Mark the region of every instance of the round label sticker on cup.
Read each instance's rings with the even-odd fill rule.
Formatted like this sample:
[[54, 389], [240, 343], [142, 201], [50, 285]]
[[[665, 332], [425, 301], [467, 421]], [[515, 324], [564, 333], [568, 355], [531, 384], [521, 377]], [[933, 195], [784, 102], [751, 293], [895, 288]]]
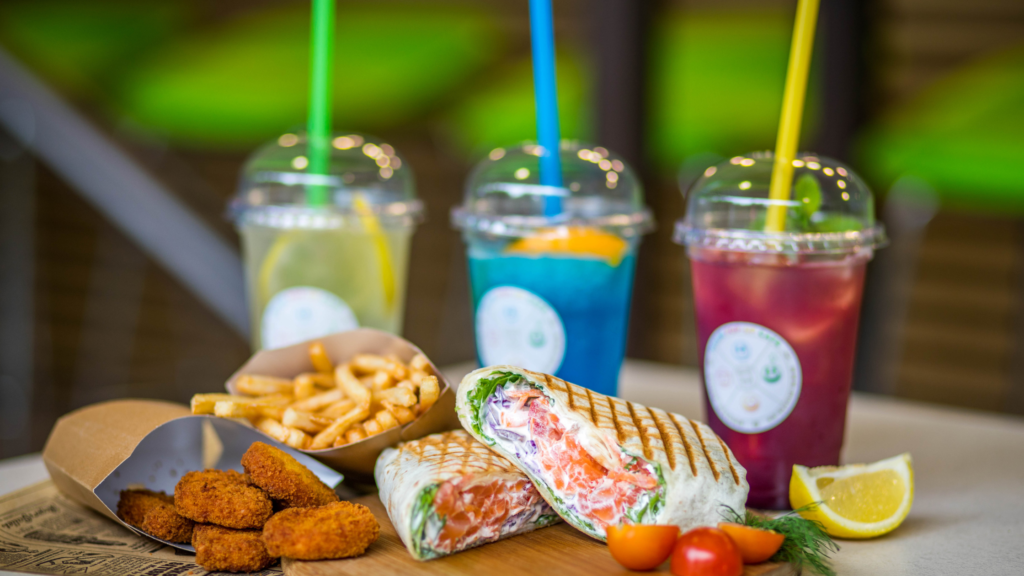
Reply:
[[792, 411], [799, 399], [802, 382], [802, 370], [797, 355], [789, 343], [777, 333], [757, 324], [745, 322], [729, 322], [718, 327], [708, 339], [704, 360], [704, 377], [710, 404], [721, 421], [733, 430], [744, 433], [758, 433], [770, 430], [785, 420]]
[[478, 351], [483, 365], [507, 364], [553, 375], [559, 369], [564, 358], [566, 337], [563, 322], [553, 307], [542, 298], [526, 290], [511, 286], [500, 286], [491, 289], [482, 298], [476, 311], [476, 331]]
[[334, 333], [359, 328], [358, 321], [353, 311], [344, 300], [332, 293], [316, 287], [301, 286], [288, 288], [277, 293], [270, 300], [264, 310], [260, 326], [261, 342], [264, 349], [278, 348]]

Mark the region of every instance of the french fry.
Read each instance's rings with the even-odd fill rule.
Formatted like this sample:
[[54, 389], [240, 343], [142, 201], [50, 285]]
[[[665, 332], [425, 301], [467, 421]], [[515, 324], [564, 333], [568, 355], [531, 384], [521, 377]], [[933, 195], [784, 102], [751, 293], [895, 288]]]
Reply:
[[341, 417], [337, 419], [330, 425], [315, 436], [310, 444], [309, 450], [317, 450], [326, 448], [331, 446], [336, 439], [354, 424], [363, 420], [369, 415], [368, 408], [358, 405]]
[[370, 418], [363, 423], [363, 426], [366, 431], [367, 436], [372, 436], [378, 434], [384, 430], [381, 425], [375, 418]]
[[413, 421], [417, 416], [407, 407], [399, 406], [387, 401], [382, 401], [381, 403], [384, 408], [393, 415], [400, 425], [404, 425]]
[[379, 391], [393, 387], [396, 382], [388, 372], [384, 371], [378, 371], [373, 375], [372, 380], [371, 389]]
[[351, 368], [355, 373], [361, 373], [372, 374], [379, 370], [386, 370], [390, 364], [388, 360], [381, 356], [373, 354], [357, 354], [350, 360]]
[[302, 431], [286, 426], [271, 418], [264, 418], [256, 424], [256, 428], [275, 439], [291, 447], [298, 449], [305, 449], [308, 445], [310, 441], [310, 437]]
[[374, 373], [378, 371], [384, 371], [391, 375], [396, 381], [404, 380], [408, 374], [408, 370], [404, 364], [395, 357], [388, 358], [372, 354], [358, 354], [352, 358], [350, 363], [354, 372], [361, 373]]
[[335, 387], [335, 383], [333, 373], [327, 374], [316, 372], [306, 372], [308, 373], [303, 373], [296, 377], [296, 379], [302, 378], [310, 380], [315, 385], [321, 388], [329, 389]]
[[345, 391], [339, 388], [320, 393], [295, 403], [291, 406], [297, 410], [307, 412], [316, 412], [323, 408], [342, 400], [346, 397]]
[[306, 375], [301, 375], [296, 377], [293, 383], [293, 393], [296, 400], [303, 400], [316, 394], [316, 388], [313, 382], [313, 380]]
[[365, 429], [361, 424], [356, 424], [345, 433], [345, 440], [348, 444], [360, 441], [366, 438], [367, 436]]
[[372, 392], [374, 402], [382, 403], [386, 401], [398, 405], [408, 407], [414, 405], [417, 401], [415, 393], [409, 389], [404, 387], [396, 387], [385, 390]]
[[309, 348], [310, 358], [314, 367], [318, 372], [326, 374], [332, 374], [334, 370], [334, 365], [327, 354], [322, 342], [318, 341], [311, 344]]
[[251, 400], [251, 397], [245, 396], [239, 396], [223, 393], [210, 393], [206, 394], [195, 394], [191, 399], [191, 410], [193, 414], [213, 414], [215, 404], [220, 401], [237, 400]]
[[413, 384], [414, 388], [418, 388], [424, 378], [430, 375], [428, 373], [416, 370], [410, 372], [408, 380]]
[[284, 425], [302, 430], [309, 433], [315, 434], [326, 428], [336, 419], [300, 411], [290, 407], [284, 410], [281, 421]]
[[430, 365], [429, 361], [426, 356], [421, 353], [413, 357], [408, 364], [410, 370], [423, 372], [428, 374], [432, 371]]
[[298, 449], [315, 450], [348, 445], [384, 431], [411, 423], [436, 403], [440, 395], [439, 381], [427, 357], [419, 353], [406, 364], [396, 355], [357, 354], [347, 363], [334, 365], [320, 341], [309, 346], [310, 359], [316, 371], [299, 374], [291, 380], [263, 375], [242, 375], [236, 381], [236, 389], [246, 395], [218, 394], [198, 394], [192, 397], [191, 407], [194, 414], [214, 414], [221, 417], [250, 419], [260, 431], [283, 443]]
[[381, 426], [382, 430], [386, 430], [397, 427], [399, 426], [399, 422], [391, 412], [386, 409], [377, 412], [374, 416], [374, 420]]
[[424, 412], [430, 408], [437, 400], [440, 394], [440, 389], [438, 380], [436, 376], [428, 376], [421, 382], [419, 394], [419, 402]]
[[317, 413], [317, 415], [328, 418], [335, 419], [340, 417], [351, 410], [357, 405], [350, 399], [344, 399], [328, 406]]
[[213, 414], [217, 403], [232, 403], [247, 406], [254, 406], [258, 405], [269, 406], [284, 406], [290, 403], [293, 399], [288, 395], [278, 394], [256, 397], [215, 393], [213, 394], [195, 394], [191, 400], [191, 406], [193, 414]]
[[290, 394], [293, 389], [293, 382], [289, 379], [268, 376], [250, 375], [242, 375], [235, 381], [235, 386], [239, 392], [253, 396], [260, 396], [264, 395], [285, 393]]
[[285, 407], [265, 404], [249, 404], [232, 401], [222, 401], [215, 404], [214, 415], [223, 418], [238, 418], [255, 419], [267, 417], [267, 418], [280, 419], [285, 411]]
[[360, 407], [364, 407], [368, 410], [371, 400], [371, 393], [355, 376], [352, 372], [348, 364], [342, 364], [337, 367], [335, 373], [335, 379], [339, 388]]

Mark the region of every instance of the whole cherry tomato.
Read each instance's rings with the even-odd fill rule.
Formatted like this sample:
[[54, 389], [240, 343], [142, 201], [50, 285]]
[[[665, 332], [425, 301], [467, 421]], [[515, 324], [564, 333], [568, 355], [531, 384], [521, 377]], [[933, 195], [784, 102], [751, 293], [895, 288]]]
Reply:
[[722, 522], [717, 526], [727, 533], [739, 549], [744, 562], [748, 564], [754, 564], [765, 562], [779, 550], [785, 539], [784, 535], [773, 531], [760, 529], [735, 523]]
[[608, 527], [606, 531], [609, 550], [615, 560], [625, 567], [631, 570], [642, 571], [652, 570], [665, 561], [671, 554], [680, 530], [677, 526], [661, 525], [621, 525]]
[[694, 529], [682, 535], [678, 540], [673, 549], [670, 568], [672, 573], [677, 576], [743, 576], [743, 562], [739, 549], [726, 532], [716, 528], [703, 527]]

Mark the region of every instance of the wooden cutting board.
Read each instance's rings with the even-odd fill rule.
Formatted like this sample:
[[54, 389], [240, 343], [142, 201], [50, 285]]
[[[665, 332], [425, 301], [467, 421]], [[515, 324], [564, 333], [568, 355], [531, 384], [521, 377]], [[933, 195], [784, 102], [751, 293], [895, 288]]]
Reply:
[[[556, 574], [563, 576], [637, 575], [616, 563], [604, 544], [585, 535], [564, 523], [517, 536], [438, 559], [422, 562], [414, 560], [403, 545], [378, 497], [374, 495], [355, 500], [370, 508], [380, 523], [381, 531], [380, 537], [363, 556], [343, 560], [303, 561], [283, 559], [285, 576], [401, 576], [412, 575], [481, 576], [495, 574], [502, 576], [538, 576], [542, 574]], [[766, 564], [745, 567], [744, 576], [797, 576], [791, 564]], [[668, 574], [667, 562], [658, 572]]]

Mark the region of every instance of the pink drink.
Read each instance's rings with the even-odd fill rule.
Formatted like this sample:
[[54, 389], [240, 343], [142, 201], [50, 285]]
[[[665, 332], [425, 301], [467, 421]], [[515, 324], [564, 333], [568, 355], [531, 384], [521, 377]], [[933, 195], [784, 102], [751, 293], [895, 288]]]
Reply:
[[690, 254], [702, 375], [705, 381], [705, 405], [709, 425], [723, 438], [747, 470], [751, 490], [747, 506], [782, 510], [789, 507], [788, 490], [793, 464], [813, 466], [838, 464], [851, 382], [860, 307], [868, 253], [799, 260], [779, 255], [732, 252], [690, 246]]

